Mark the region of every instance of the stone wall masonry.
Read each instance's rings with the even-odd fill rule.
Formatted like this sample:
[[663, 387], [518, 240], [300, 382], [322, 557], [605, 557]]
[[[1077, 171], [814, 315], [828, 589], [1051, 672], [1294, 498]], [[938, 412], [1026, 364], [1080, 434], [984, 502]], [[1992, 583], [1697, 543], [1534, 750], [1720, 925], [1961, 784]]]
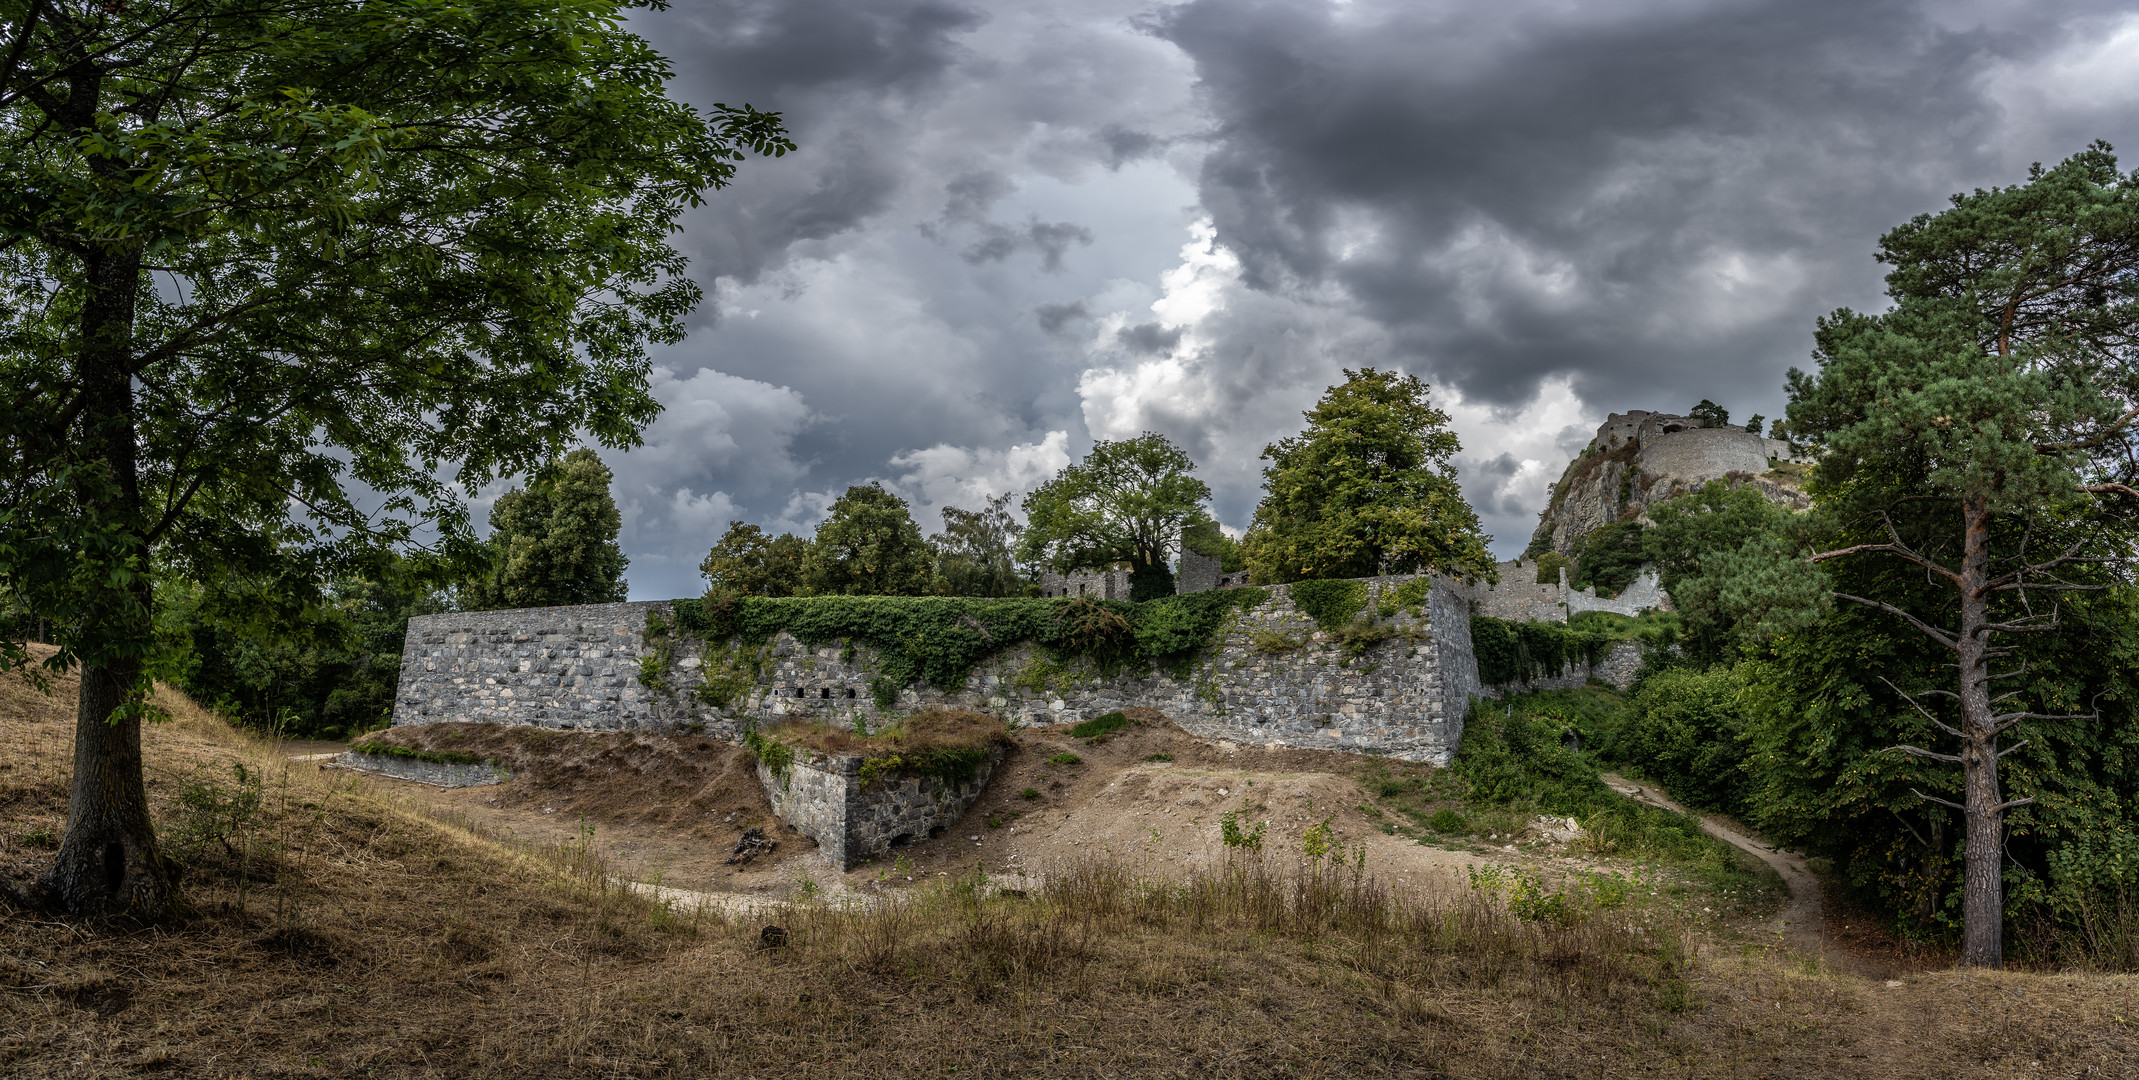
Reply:
[[[689, 730], [737, 740], [750, 723], [795, 719], [853, 728], [857, 719], [877, 728], [914, 709], [940, 705], [980, 709], [1026, 724], [1068, 724], [1130, 706], [1156, 708], [1192, 734], [1211, 739], [1367, 752], [1445, 764], [1456, 750], [1469, 700], [1480, 688], [1469, 636], [1468, 601], [1452, 581], [1435, 577], [1421, 615], [1401, 612], [1388, 622], [1400, 634], [1348, 660], [1277, 585], [1265, 603], [1238, 614], [1181, 678], [1160, 670], [1109, 676], [1083, 665], [1057, 663], [1029, 644], [1009, 648], [977, 666], [960, 687], [907, 686], [886, 711], [871, 700], [876, 654], [866, 644], [807, 646], [784, 633], [757, 647], [673, 639], [669, 650], [650, 649], [642, 639], [649, 613], [672, 619], [662, 602], [432, 615], [410, 620], [394, 723], [470, 720], [589, 730]], [[745, 676], [746, 688], [723, 708], [696, 699], [710, 665], [716, 675]], [[640, 660], [665, 655], [669, 673], [661, 690], [639, 683]], [[1366, 578], [1370, 609], [1410, 576]], [[1282, 637], [1300, 643], [1294, 650], [1259, 651]]]
[[864, 758], [857, 755], [820, 755], [808, 761], [797, 760], [783, 779], [761, 763], [757, 773], [778, 818], [817, 841], [820, 854], [832, 865], [844, 871], [910, 843], [935, 836], [958, 821], [979, 797], [1004, 753], [999, 747], [973, 777], [953, 784], [931, 776], [879, 775], [865, 784], [860, 774]]

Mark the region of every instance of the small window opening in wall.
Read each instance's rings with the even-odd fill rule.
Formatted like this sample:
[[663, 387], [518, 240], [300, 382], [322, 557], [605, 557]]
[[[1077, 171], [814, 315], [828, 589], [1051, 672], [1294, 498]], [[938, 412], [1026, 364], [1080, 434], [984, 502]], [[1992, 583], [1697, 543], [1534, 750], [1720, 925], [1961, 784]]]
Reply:
[[1085, 595], [1086, 587], [1084, 584], [1079, 584], [1078, 589], [1078, 594], [1081, 596]]
[[806, 694], [806, 688], [797, 687], [795, 693], [798, 698], [804, 697]]
[[856, 698], [857, 694], [856, 690], [852, 688], [846, 689], [844, 694], [845, 698], [850, 699]]
[[820, 691], [820, 699], [830, 699], [832, 695], [830, 688], [825, 688]]
[[901, 834], [891, 839], [890, 846], [894, 848], [909, 846], [914, 843], [915, 837], [911, 834]]
[[941, 836], [946, 830], [948, 826], [942, 825], [937, 825], [932, 827], [928, 831], [928, 835], [930, 839], [935, 839]]

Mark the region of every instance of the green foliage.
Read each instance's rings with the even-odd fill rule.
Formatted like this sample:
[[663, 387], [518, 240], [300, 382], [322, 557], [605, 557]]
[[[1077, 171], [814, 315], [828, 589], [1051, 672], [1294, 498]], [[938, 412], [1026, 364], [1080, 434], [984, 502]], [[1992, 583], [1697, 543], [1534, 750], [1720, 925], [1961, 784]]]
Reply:
[[764, 666], [770, 657], [770, 647], [762, 645], [752, 646], [731, 641], [705, 648], [702, 657], [702, 682], [693, 691], [693, 696], [698, 700], [717, 709], [725, 709], [734, 702], [745, 697], [762, 677]]
[[745, 728], [743, 739], [746, 750], [780, 782], [784, 791], [790, 782], [795, 754], [794, 748], [786, 743], [770, 738], [761, 732], [754, 723]]
[[174, 571], [157, 574], [151, 673], [247, 727], [301, 737], [339, 738], [383, 727], [390, 721], [398, 683], [407, 619], [445, 609], [437, 584], [446, 580], [447, 568], [390, 558], [377, 561], [366, 575], [333, 579], [322, 590], [277, 574], [220, 573], [205, 586]]
[[581, 448], [536, 472], [525, 489], [516, 488], [499, 497], [491, 510], [490, 567], [488, 574], [471, 581], [462, 594], [463, 607], [470, 609], [520, 608], [620, 602], [628, 595], [623, 575], [627, 562], [617, 542], [621, 519], [610, 492], [611, 473], [593, 450]]
[[457, 751], [441, 751], [423, 750], [374, 741], [366, 741], [351, 746], [349, 752], [445, 765], [479, 765], [484, 761], [475, 755]]
[[1041, 793], [1035, 788], [1027, 787], [1020, 791], [1019, 798], [1029, 801], [1036, 800], [1041, 797]]
[[1560, 579], [1559, 572], [1563, 569], [1571, 569], [1571, 562], [1566, 556], [1556, 551], [1547, 550], [1537, 555], [1536, 559], [1538, 568], [1535, 577], [1535, 583], [1557, 585]]
[[1353, 580], [1307, 580], [1295, 582], [1288, 587], [1288, 592], [1296, 608], [1314, 619], [1321, 629], [1331, 632], [1339, 631], [1365, 609], [1368, 593], [1365, 583]]
[[1210, 496], [1208, 486], [1191, 475], [1195, 462], [1161, 435], [1147, 432], [1130, 440], [1099, 440], [1082, 462], [1067, 467], [1022, 500], [1028, 523], [1018, 542], [1019, 560], [1064, 572], [1126, 563], [1133, 567], [1165, 566], [1177, 546], [1184, 528], [1209, 516], [1203, 508]]
[[808, 543], [788, 532], [773, 538], [754, 525], [731, 520], [726, 531], [702, 562], [700, 568], [712, 588], [725, 595], [744, 596], [791, 596], [801, 589]]
[[1577, 589], [1595, 587], [1600, 597], [1615, 597], [1636, 579], [1646, 558], [1643, 536], [1646, 527], [1636, 520], [1608, 524], [1582, 537], [1575, 546], [1570, 586]]
[[1015, 564], [1013, 549], [1022, 530], [1007, 510], [1012, 497], [1008, 493], [990, 498], [979, 511], [970, 511], [948, 505], [941, 510], [945, 530], [929, 540], [935, 557], [935, 572], [941, 592], [954, 596], [1007, 597], [1022, 594], [1026, 583]]
[[1593, 666], [1602, 662], [1614, 639], [1609, 633], [1573, 628], [1564, 624], [1544, 622], [1516, 622], [1476, 614], [1470, 618], [1472, 645], [1478, 662], [1481, 681], [1490, 686], [1506, 686], [1561, 675], [1569, 665], [1579, 662]]
[[1525, 813], [1541, 812], [1578, 818], [1593, 851], [1651, 858], [1701, 874], [1717, 885], [1734, 889], [1754, 886], [1760, 875], [1733, 847], [1704, 833], [1693, 818], [1640, 804], [1617, 794], [1598, 778], [1598, 761], [1573, 743], [1595, 744], [1629, 722], [1625, 698], [1609, 691], [1587, 690], [1517, 695], [1506, 702], [1478, 701], [1467, 718], [1462, 746], [1449, 771], [1467, 784], [1467, 798], [1472, 805], [1497, 805]]
[[869, 684], [872, 700], [879, 710], [888, 711], [896, 704], [898, 694], [903, 685], [893, 679], [880, 675], [875, 675], [870, 678]]
[[1430, 405], [1427, 385], [1416, 377], [1369, 369], [1345, 371], [1347, 382], [1330, 388], [1307, 416], [1307, 430], [1265, 448], [1264, 496], [1242, 545], [1255, 581], [1276, 583], [1315, 578], [1335, 579], [1430, 571], [1491, 578], [1496, 568], [1474, 511], [1462, 497], [1450, 459], [1461, 448], [1445, 413]]
[[1747, 768], [1749, 733], [1739, 700], [1744, 688], [1733, 669], [1719, 667], [1704, 671], [1682, 668], [1655, 672], [1644, 679], [1632, 702], [1635, 718], [1612, 743], [1595, 748], [1602, 756], [1638, 765], [1644, 775], [1664, 786], [1679, 803], [1744, 818], [1749, 813], [1751, 778]]
[[840, 641], [865, 643], [878, 651], [878, 678], [889, 681], [891, 694], [919, 679], [944, 688], [961, 687], [974, 665], [1021, 642], [1035, 643], [1066, 659], [1082, 659], [1108, 671], [1157, 662], [1175, 668], [1211, 643], [1233, 613], [1268, 600], [1266, 590], [1247, 588], [1187, 594], [1139, 604], [1088, 599], [905, 597], [868, 596], [787, 598], [721, 597], [718, 607], [703, 600], [678, 600], [671, 603], [681, 630], [701, 640], [761, 644], [783, 630], [814, 648]]
[[1428, 827], [1437, 832], [1445, 834], [1457, 834], [1466, 831], [1468, 826], [1467, 819], [1459, 812], [1451, 808], [1443, 808], [1432, 813], [1427, 820]]
[[1172, 762], [1174, 759], [1170, 753], [1160, 752], [1147, 756], [1146, 761], [1160, 763]]
[[239, 762], [231, 763], [235, 785], [228, 787], [209, 777], [196, 774], [181, 783], [173, 822], [164, 835], [170, 852], [184, 862], [192, 863], [219, 849], [221, 854], [235, 861], [250, 852], [252, 835], [258, 830], [263, 809], [263, 784], [261, 778]]
[[851, 487], [831, 505], [828, 518], [820, 525], [804, 557], [803, 582], [807, 592], [817, 595], [895, 596], [923, 595], [930, 590], [934, 559], [903, 499], [874, 482]]
[[1082, 764], [1082, 759], [1079, 755], [1069, 752], [1061, 752], [1050, 756], [1047, 760], [1049, 764], [1061, 766], [1073, 766]]
[[1730, 420], [1728, 410], [1707, 399], [1703, 399], [1688, 410], [1687, 416], [1704, 421], [1707, 426], [1719, 428], [1729, 426]]
[[1096, 743], [1115, 733], [1134, 726], [1134, 722], [1121, 712], [1115, 711], [1074, 725], [1068, 730], [1071, 736], [1089, 743]]
[[1634, 616], [1604, 611], [1583, 611], [1570, 616], [1566, 625], [1571, 630], [1604, 634], [1614, 641], [1633, 640], [1642, 642], [1653, 650], [1672, 646], [1682, 633], [1683, 619], [1679, 613], [1651, 609]]
[[1253, 853], [1260, 853], [1267, 833], [1268, 821], [1257, 822], [1252, 828], [1243, 828], [1239, 820], [1238, 811], [1228, 810], [1220, 816], [1221, 839], [1225, 847], [1232, 850], [1242, 850]]
[[1245, 557], [1237, 540], [1225, 534], [1217, 521], [1207, 515], [1183, 528], [1182, 545], [1186, 549], [1219, 561], [1221, 573], [1230, 574], [1246, 570]]
[[2033, 901], [2034, 869], [2017, 869], [2001, 786], [2026, 794], [2040, 783], [2022, 759], [2001, 760], [2003, 746], [2075, 751], [2067, 733], [2096, 699], [2065, 697], [2043, 683], [2045, 666], [2077, 673], [2108, 641], [2075, 635], [2073, 613], [2092, 605], [2072, 590], [2106, 590], [2128, 581], [2134, 540], [2132, 422], [2139, 399], [2139, 282], [2132, 252], [2139, 247], [2139, 177], [2122, 174], [2107, 146], [2098, 144], [2050, 169], [2033, 167], [2026, 184], [1956, 195], [1950, 210], [1914, 219], [1880, 238], [1892, 308], [1879, 316], [1841, 310], [1820, 321], [1815, 336], [1818, 374], [1789, 373], [1789, 430], [1823, 451], [1809, 487], [1822, 516], [1820, 567], [1839, 577], [1844, 563], [1894, 563], [1911, 573], [1870, 578], [1875, 591], [1835, 588], [1832, 595], [1934, 642], [1950, 672], [1928, 705], [1946, 726], [1911, 752], [1941, 755], [1967, 772], [1968, 833], [1963, 962], [1998, 964], [2006, 904]]
[[1642, 537], [1642, 556], [1657, 567], [1662, 582], [1685, 623], [1680, 643], [1689, 658], [1702, 665], [1734, 659], [1748, 638], [1816, 618], [1827, 599], [1808, 570], [1797, 565], [1793, 557], [1800, 528], [1787, 513], [1751, 487], [1712, 480], [1697, 492], [1670, 500], [1649, 509], [1653, 525]]

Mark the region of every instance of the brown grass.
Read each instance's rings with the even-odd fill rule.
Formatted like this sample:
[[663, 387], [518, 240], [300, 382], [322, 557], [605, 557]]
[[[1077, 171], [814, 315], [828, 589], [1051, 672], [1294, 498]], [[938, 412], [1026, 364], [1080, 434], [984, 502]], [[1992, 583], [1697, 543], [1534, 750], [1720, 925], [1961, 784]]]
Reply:
[[[72, 923], [17, 912], [0, 918], [0, 1075], [247, 1077], [847, 1076], [1760, 1077], [2130, 1076], [2139, 1046], [2129, 1020], [2137, 979], [2075, 976], [1923, 974], [1896, 987], [1817, 974], [1766, 953], [1719, 954], [1651, 916], [1598, 917], [1568, 929], [1521, 923], [1460, 887], [1396, 892], [1369, 875], [1238, 861], [1183, 880], [1119, 861], [1087, 861], [1059, 872], [1034, 896], [987, 898], [971, 879], [896, 894], [868, 910], [796, 905], [774, 917], [790, 934], [786, 948], [761, 948], [761, 925], [650, 904], [608, 884], [610, 870], [585, 844], [523, 849], [391, 806], [347, 774], [298, 767], [167, 694], [175, 720], [148, 731], [148, 754], [159, 813], [188, 778], [228, 777], [235, 761], [266, 775], [266, 809], [244, 842], [259, 858], [251, 873], [219, 859], [188, 880], [192, 917], [157, 928]], [[70, 722], [62, 705], [0, 685], [0, 858], [18, 877], [50, 855], [18, 838], [63, 813]]]

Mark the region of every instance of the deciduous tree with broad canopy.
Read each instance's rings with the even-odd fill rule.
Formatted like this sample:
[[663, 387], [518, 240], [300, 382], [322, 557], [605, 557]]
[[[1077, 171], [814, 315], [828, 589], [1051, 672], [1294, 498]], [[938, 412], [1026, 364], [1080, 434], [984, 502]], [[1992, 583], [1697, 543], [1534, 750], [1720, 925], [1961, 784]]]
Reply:
[[627, 446], [659, 408], [648, 391], [647, 343], [677, 341], [699, 293], [668, 240], [682, 211], [727, 182], [744, 156], [792, 149], [776, 115], [718, 105], [704, 114], [665, 96], [668, 63], [622, 25], [624, 5], [608, 0], [327, 0], [320, 2], [5, 0], [0, 55], [0, 586], [54, 626], [58, 653], [38, 666], [19, 639], [0, 644], [10, 668], [82, 668], [68, 826], [50, 872], [15, 898], [80, 914], [160, 915], [176, 900], [176, 872], [158, 848], [144, 795], [139, 727], [147, 710], [153, 562], [205, 581], [231, 563], [312, 581], [437, 528], [450, 549], [475, 555], [462, 498], [487, 480], [536, 468], [582, 437]]
[[617, 541], [621, 518], [610, 491], [611, 473], [592, 449], [580, 448], [535, 473], [526, 487], [512, 489], [494, 503], [491, 514], [490, 567], [467, 591], [468, 608], [519, 608], [621, 602], [627, 597], [626, 559]]
[[1022, 501], [1028, 520], [1017, 549], [1021, 560], [1061, 572], [1128, 564], [1133, 572], [1132, 597], [1139, 600], [1173, 592], [1168, 564], [1179, 549], [1182, 531], [1206, 519], [1210, 488], [1191, 474], [1196, 463], [1161, 434], [1147, 432], [1129, 440], [1099, 440], [1083, 461], [1066, 467]]
[[1450, 458], [1461, 449], [1446, 413], [1430, 405], [1428, 385], [1414, 376], [1370, 368], [1344, 371], [1346, 382], [1330, 387], [1307, 417], [1307, 430], [1265, 448], [1264, 496], [1242, 544], [1254, 580], [1273, 583], [1315, 578], [1343, 578], [1428, 571], [1493, 578], [1497, 571], [1477, 516], [1461, 494]]
[[1897, 694], [1951, 740], [1941, 748], [1901, 746], [1896, 751], [1960, 769], [1959, 801], [1918, 793], [1961, 814], [1967, 827], [1962, 886], [1963, 964], [1997, 967], [2002, 961], [2004, 814], [2034, 797], [2006, 797], [1999, 761], [2025, 743], [2008, 735], [2033, 720], [2069, 721], [2092, 712], [2091, 702], [2070, 699], [2018, 660], [2013, 636], [2065, 633], [2067, 597], [2127, 584], [2139, 499], [2134, 421], [2139, 419], [2139, 174], [2122, 175], [2108, 146], [2098, 144], [2052, 168], [2033, 167], [2026, 184], [1956, 195], [1950, 210], [1918, 217], [1880, 239], [1892, 309], [1877, 316], [1840, 309], [1818, 325], [1817, 374], [1790, 373], [1789, 431], [1822, 450], [1811, 490], [1844, 539], [1808, 556], [1811, 563], [1869, 559], [1897, 560], [1919, 584], [1873, 597], [1835, 590], [1833, 598], [1884, 612], [1952, 655], [1952, 688]]

